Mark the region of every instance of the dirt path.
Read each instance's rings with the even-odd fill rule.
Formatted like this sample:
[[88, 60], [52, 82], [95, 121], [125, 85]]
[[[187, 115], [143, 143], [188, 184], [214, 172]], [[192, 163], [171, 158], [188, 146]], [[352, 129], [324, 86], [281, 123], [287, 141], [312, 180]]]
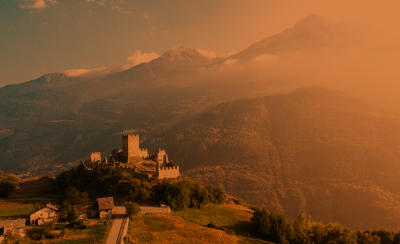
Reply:
[[108, 237], [106, 243], [107, 244], [116, 244], [119, 236], [124, 218], [126, 218], [126, 214], [125, 207], [123, 206], [115, 206], [116, 216]]

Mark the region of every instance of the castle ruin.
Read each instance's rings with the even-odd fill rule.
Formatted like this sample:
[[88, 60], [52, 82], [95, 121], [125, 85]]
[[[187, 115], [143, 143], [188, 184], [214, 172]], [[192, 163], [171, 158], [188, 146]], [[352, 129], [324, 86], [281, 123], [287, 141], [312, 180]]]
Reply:
[[123, 135], [123, 150], [117, 149], [112, 150], [109, 158], [105, 157], [103, 161], [99, 152], [95, 152], [91, 153], [90, 158], [81, 162], [88, 170], [102, 171], [110, 167], [113, 167], [117, 173], [127, 172], [132, 174], [135, 178], [148, 179], [157, 178], [155, 179], [172, 178], [178, 178], [180, 175], [179, 170], [179, 166], [176, 166], [173, 162], [168, 160], [168, 156], [164, 149], [158, 149], [158, 153], [151, 155], [149, 154], [147, 149], [139, 147], [139, 134], [129, 134], [127, 135]]

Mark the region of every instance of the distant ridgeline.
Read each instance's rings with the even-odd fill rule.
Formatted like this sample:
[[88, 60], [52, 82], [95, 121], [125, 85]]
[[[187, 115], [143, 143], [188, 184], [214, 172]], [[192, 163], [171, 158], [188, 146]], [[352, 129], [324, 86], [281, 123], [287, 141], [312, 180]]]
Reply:
[[123, 135], [123, 150], [113, 149], [109, 158], [105, 157], [103, 162], [99, 152], [93, 152], [90, 157], [91, 158], [81, 162], [84, 167], [89, 170], [102, 171], [110, 167], [113, 167], [117, 173], [126, 172], [130, 173], [137, 178], [148, 179], [155, 178], [159, 179], [168, 178], [176, 178], [180, 176], [179, 170], [179, 166], [176, 166], [173, 162], [168, 160], [168, 156], [165, 152], [165, 150], [159, 149], [157, 154], [148, 155], [148, 149], [140, 148], [139, 145], [139, 135], [135, 134], [131, 134], [127, 135]]

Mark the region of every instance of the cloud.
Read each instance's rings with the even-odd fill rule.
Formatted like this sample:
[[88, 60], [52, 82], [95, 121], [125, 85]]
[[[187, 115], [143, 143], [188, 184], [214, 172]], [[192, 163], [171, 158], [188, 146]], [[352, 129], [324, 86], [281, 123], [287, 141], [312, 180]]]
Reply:
[[226, 66], [230, 66], [235, 64], [239, 61], [236, 59], [228, 59], [224, 61], [224, 65]]
[[207, 57], [216, 58], [217, 56], [214, 52], [210, 52], [206, 50], [202, 49], [196, 49], [196, 51], [203, 55]]
[[218, 57], [227, 58], [237, 53], [234, 51], [228, 51], [230, 52], [221, 55]]
[[55, 0], [24, 0], [26, 4], [21, 4], [17, 6], [20, 8], [27, 8], [32, 9], [30, 8], [36, 9], [40, 9], [44, 8], [49, 7], [46, 3], [46, 1], [50, 3], [57, 3], [57, 1]]
[[231, 51], [230, 52], [217, 56], [214, 52], [210, 51], [212, 52], [202, 49], [198, 48], [200, 49], [196, 49], [198, 52], [207, 57], [215, 58], [218, 57], [223, 58], [227, 58], [231, 56], [237, 52]]
[[131, 62], [131, 67], [134, 66], [139, 65], [137, 64], [149, 62], [154, 59], [159, 58], [157, 57], [161, 56], [153, 52], [149, 53], [144, 53], [142, 54], [140, 50], [136, 50], [133, 55], [127, 58], [128, 59], [126, 60]]
[[262, 54], [258, 56], [253, 59], [253, 61], [258, 62], [265, 62], [269, 63], [276, 60], [277, 58], [277, 56], [275, 55], [266, 54]]
[[63, 73], [67, 76], [71, 77], [75, 77], [85, 75], [91, 73], [99, 73], [97, 72], [102, 71], [108, 68], [105, 67], [103, 68], [89, 69], [76, 69], [68, 70], [61, 72]]

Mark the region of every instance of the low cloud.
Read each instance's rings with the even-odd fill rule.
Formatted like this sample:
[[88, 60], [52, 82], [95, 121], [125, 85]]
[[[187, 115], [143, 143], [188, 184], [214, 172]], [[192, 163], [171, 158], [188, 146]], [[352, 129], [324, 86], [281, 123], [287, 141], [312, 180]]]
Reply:
[[49, 7], [46, 2], [51, 3], [57, 3], [57, 1], [55, 0], [24, 0], [26, 4], [21, 4], [17, 6], [20, 8], [36, 9], [40, 9], [44, 8]]
[[216, 58], [217, 56], [214, 52], [210, 52], [206, 50], [202, 49], [196, 49], [196, 51], [203, 55], [207, 57]]
[[277, 58], [277, 56], [275, 55], [265, 54], [261, 54], [263, 55], [260, 55], [254, 58], [253, 61], [258, 62], [267, 62], [267, 63], [275, 61]]
[[228, 59], [224, 61], [224, 65], [226, 66], [230, 66], [235, 64], [239, 61], [236, 59]]
[[215, 58], [217, 57], [226, 58], [231, 56], [235, 54], [237, 52], [231, 51], [230, 52], [217, 56], [214, 52], [210, 51], [209, 51], [202, 49], [198, 48], [200, 49], [196, 49], [196, 51], [197, 51], [203, 55], [207, 57]]
[[70, 77], [74, 77], [91, 74], [96, 73], [100, 73], [98, 72], [103, 71], [108, 68], [104, 67], [104, 68], [88, 69], [76, 69], [68, 70], [61, 72], [63, 73], [67, 76]]
[[140, 50], [136, 50], [133, 55], [127, 58], [127, 62], [128, 61], [132, 63], [126, 65], [131, 65], [131, 67], [138, 65], [138, 64], [150, 62], [150, 61], [159, 57], [160, 55], [157, 54], [153, 52], [149, 53], [144, 53], [142, 54]]
[[230, 57], [231, 56], [237, 53], [233, 51], [231, 51], [225, 54], [220, 55], [219, 57], [224, 58]]

